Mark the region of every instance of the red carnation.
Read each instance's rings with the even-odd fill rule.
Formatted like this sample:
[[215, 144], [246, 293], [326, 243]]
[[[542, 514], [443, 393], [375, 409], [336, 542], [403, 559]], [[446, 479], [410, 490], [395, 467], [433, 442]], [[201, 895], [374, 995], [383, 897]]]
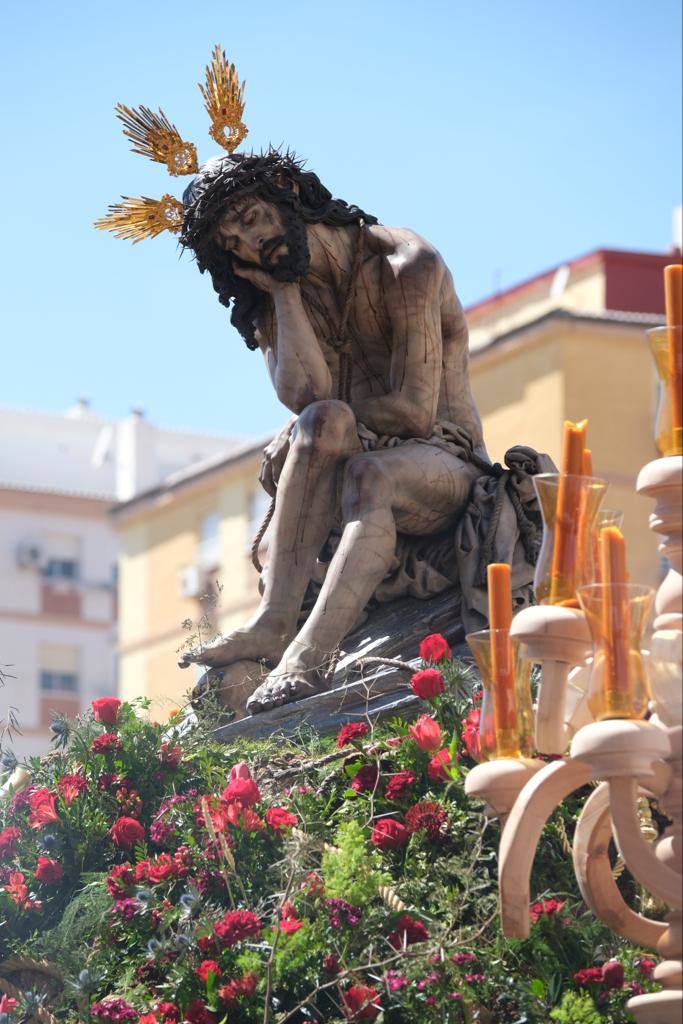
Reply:
[[379, 993], [373, 988], [363, 985], [353, 985], [342, 995], [345, 1007], [345, 1013], [348, 1019], [353, 1021], [372, 1020], [378, 1017], [382, 1009], [379, 999]]
[[56, 795], [51, 793], [47, 788], [40, 788], [33, 791], [28, 798], [28, 803], [30, 810], [30, 814], [28, 820], [28, 824], [31, 828], [38, 829], [49, 823], [58, 821], [59, 817], [55, 809]]
[[94, 715], [96, 721], [109, 726], [115, 725], [117, 722], [122, 701], [114, 697], [104, 697], [92, 701], [92, 707]]
[[451, 763], [451, 758], [449, 750], [445, 748], [434, 754], [430, 760], [427, 770], [430, 779], [435, 782], [448, 781], [450, 777], [447, 766]]
[[378, 779], [378, 771], [376, 765], [363, 765], [358, 771], [351, 782], [351, 789], [359, 793], [374, 790]]
[[574, 974], [573, 979], [576, 984], [580, 987], [586, 987], [591, 984], [602, 984], [603, 980], [603, 976], [602, 969], [598, 967], [592, 967], [579, 970]]
[[236, 1005], [237, 1001], [240, 996], [250, 996], [254, 994], [258, 980], [256, 975], [252, 971], [238, 979], [234, 979], [229, 982], [218, 990], [218, 995], [228, 1008], [232, 1008]]
[[265, 819], [269, 827], [275, 831], [283, 831], [288, 828], [296, 826], [298, 821], [297, 817], [282, 807], [276, 806], [267, 809], [265, 813]]
[[441, 833], [442, 827], [447, 820], [447, 814], [438, 804], [428, 801], [421, 801], [409, 808], [405, 815], [406, 828], [412, 833], [422, 830], [426, 832], [428, 837], [432, 840], [436, 839]]
[[435, 633], [424, 638], [421, 642], [419, 648], [419, 652], [420, 656], [423, 661], [437, 662], [444, 658], [452, 658], [452, 653], [450, 647], [444, 637], [440, 633]]
[[441, 672], [436, 669], [431, 668], [427, 668], [412, 675], [410, 683], [411, 688], [416, 695], [422, 699], [426, 700], [434, 697], [444, 692], [445, 688], [444, 678]]
[[435, 750], [442, 746], [443, 740], [443, 736], [439, 725], [434, 719], [427, 715], [421, 715], [415, 724], [409, 726], [409, 732], [421, 750], [425, 752], [430, 752]]
[[202, 961], [199, 967], [195, 969], [202, 982], [207, 983], [210, 972], [214, 975], [215, 979], [219, 979], [221, 975], [221, 971], [220, 967], [216, 961], [207, 959]]
[[261, 794], [257, 784], [253, 779], [235, 778], [229, 784], [223, 791], [221, 795], [221, 799], [231, 803], [238, 802], [244, 807], [250, 807], [261, 800]]
[[396, 949], [401, 949], [408, 945], [415, 943], [423, 942], [429, 940], [429, 934], [424, 924], [414, 918], [409, 914], [404, 914], [399, 917], [394, 929], [388, 937], [388, 942]]
[[553, 899], [547, 899], [535, 903], [530, 906], [530, 917], [534, 923], [544, 916], [552, 916], [561, 911], [565, 904], [565, 901], [560, 901]]
[[410, 836], [409, 832], [403, 824], [395, 819], [389, 818], [383, 818], [376, 822], [372, 829], [371, 838], [372, 843], [380, 849], [384, 851], [397, 849], [403, 847], [408, 843]]
[[119, 736], [115, 733], [103, 733], [92, 741], [91, 748], [91, 752], [104, 754], [121, 750], [122, 746]]
[[109, 831], [114, 843], [119, 847], [125, 849], [134, 847], [137, 843], [141, 843], [145, 838], [145, 831], [142, 825], [134, 818], [122, 816], [118, 818], [114, 823]]
[[11, 859], [16, 853], [16, 844], [21, 836], [21, 829], [16, 826], [8, 826], [0, 832], [0, 860], [4, 860]]
[[623, 987], [624, 979], [624, 968], [621, 962], [615, 960], [611, 960], [603, 965], [602, 970], [602, 980], [607, 989], [619, 989]]
[[159, 757], [161, 762], [165, 767], [172, 768], [178, 767], [182, 758], [182, 749], [180, 745], [173, 745], [166, 742], [161, 744], [160, 753]]
[[405, 797], [412, 787], [416, 780], [416, 774], [408, 769], [394, 774], [390, 778], [386, 786], [385, 793], [385, 797], [390, 800], [397, 800]]
[[165, 1001], [154, 1004], [154, 1010], [162, 1019], [162, 1021], [178, 1021], [181, 1015], [178, 1007], [172, 1002]]
[[201, 999], [195, 999], [190, 1002], [185, 1011], [184, 1020], [189, 1024], [215, 1024], [217, 1018], [206, 1006]]
[[328, 953], [323, 958], [323, 968], [327, 973], [335, 975], [340, 972], [340, 963], [338, 957], [333, 953]]
[[369, 727], [366, 722], [360, 721], [358, 722], [351, 722], [341, 728], [337, 740], [337, 747], [342, 748], [356, 740], [364, 738], [369, 733]]
[[247, 910], [240, 911], [228, 911], [221, 920], [214, 924], [214, 932], [223, 946], [230, 947], [247, 938], [260, 936], [261, 924], [257, 915]]
[[86, 791], [88, 787], [87, 779], [81, 774], [63, 775], [56, 784], [60, 794], [68, 806], [78, 797], [80, 793]]
[[35, 878], [39, 881], [45, 884], [54, 884], [61, 880], [64, 874], [64, 869], [58, 861], [39, 855], [35, 872]]

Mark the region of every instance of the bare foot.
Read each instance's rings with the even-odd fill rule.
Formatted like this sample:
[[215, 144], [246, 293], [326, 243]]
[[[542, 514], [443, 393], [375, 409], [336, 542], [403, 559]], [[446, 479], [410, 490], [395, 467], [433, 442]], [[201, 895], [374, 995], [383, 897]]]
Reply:
[[306, 668], [303, 664], [297, 667], [290, 661], [285, 669], [278, 666], [252, 694], [247, 701], [247, 711], [253, 715], [293, 701], [302, 699], [323, 691], [327, 688], [324, 671], [320, 667]]
[[255, 622], [232, 632], [227, 637], [219, 637], [203, 646], [184, 652], [179, 659], [179, 667], [186, 668], [192, 664], [200, 664], [211, 668], [222, 667], [239, 660], [265, 661], [271, 665], [277, 665], [291, 637], [287, 632], [264, 622]]

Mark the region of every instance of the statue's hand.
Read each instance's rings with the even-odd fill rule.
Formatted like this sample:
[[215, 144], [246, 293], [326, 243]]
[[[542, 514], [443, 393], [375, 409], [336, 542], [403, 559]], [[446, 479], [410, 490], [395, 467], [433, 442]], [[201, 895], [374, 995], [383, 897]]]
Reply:
[[241, 266], [234, 263], [233, 270], [235, 275], [249, 281], [260, 290], [274, 296], [293, 287], [298, 287], [298, 285], [287, 282], [282, 282], [277, 280], [268, 272], [257, 267], [251, 266]]
[[293, 417], [278, 433], [270, 443], [265, 447], [259, 477], [260, 483], [271, 497], [275, 496], [278, 481], [289, 450], [291, 431], [298, 417]]

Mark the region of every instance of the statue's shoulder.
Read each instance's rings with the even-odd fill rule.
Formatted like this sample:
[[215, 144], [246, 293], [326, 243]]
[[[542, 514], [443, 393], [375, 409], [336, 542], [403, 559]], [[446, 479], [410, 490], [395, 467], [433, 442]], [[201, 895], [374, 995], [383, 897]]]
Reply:
[[396, 228], [375, 224], [368, 228], [368, 249], [384, 258], [387, 268], [391, 270], [394, 277], [414, 276], [416, 274], [443, 275], [447, 270], [444, 260], [438, 250], [428, 241], [416, 232], [407, 228]]

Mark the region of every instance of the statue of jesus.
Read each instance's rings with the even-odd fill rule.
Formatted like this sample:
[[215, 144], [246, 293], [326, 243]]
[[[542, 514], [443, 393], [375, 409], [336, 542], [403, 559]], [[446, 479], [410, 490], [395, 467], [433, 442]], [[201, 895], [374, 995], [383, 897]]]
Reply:
[[[435, 247], [410, 229], [385, 227], [359, 208], [333, 198], [314, 173], [304, 170], [292, 155], [271, 150], [262, 155], [242, 154], [218, 157], [203, 166], [185, 193], [182, 244], [193, 251], [200, 270], [209, 272], [221, 303], [232, 306], [232, 322], [252, 349], [260, 348], [277, 397], [296, 417], [266, 449], [260, 482], [276, 498], [262, 598], [256, 614], [245, 626], [183, 657], [180, 665], [226, 666], [241, 659], [263, 660], [271, 671], [247, 703], [252, 714], [322, 690], [329, 661], [392, 566], [398, 533], [428, 536], [453, 526], [467, 502], [478, 471], [468, 456], [487, 459], [479, 416], [469, 386], [467, 324], [449, 271]], [[297, 629], [302, 603], [320, 551], [334, 528], [342, 534], [316, 602], [301, 629]]]

